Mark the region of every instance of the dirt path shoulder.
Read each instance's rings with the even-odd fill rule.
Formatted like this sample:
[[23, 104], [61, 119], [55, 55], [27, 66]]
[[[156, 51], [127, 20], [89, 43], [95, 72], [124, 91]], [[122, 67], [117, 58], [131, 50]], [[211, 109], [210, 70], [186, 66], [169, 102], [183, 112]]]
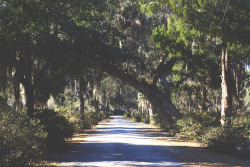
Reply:
[[212, 152], [206, 148], [206, 146], [200, 143], [196, 142], [189, 142], [177, 139], [169, 136], [169, 133], [165, 132], [157, 127], [153, 125], [150, 125], [141, 123], [140, 126], [145, 133], [141, 133], [149, 137], [159, 140], [159, 142], [163, 145], [168, 146], [172, 153], [174, 154], [175, 158], [180, 160], [183, 164], [184, 165], [188, 167], [250, 167], [250, 160], [247, 160], [239, 157], [239, 158], [229, 155], [223, 155]]

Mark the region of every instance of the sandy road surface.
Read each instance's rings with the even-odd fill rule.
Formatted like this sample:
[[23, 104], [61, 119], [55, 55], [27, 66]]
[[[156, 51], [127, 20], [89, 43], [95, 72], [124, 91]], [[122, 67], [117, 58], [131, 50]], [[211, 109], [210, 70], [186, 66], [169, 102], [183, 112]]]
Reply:
[[84, 166], [93, 167], [123, 167], [127, 166], [132, 167], [165, 167], [169, 166], [174, 167], [182, 167], [181, 163], [176, 160], [172, 158], [171, 153], [167, 147], [160, 145], [158, 141], [149, 137], [142, 136], [143, 131], [140, 131], [139, 123], [130, 122], [126, 120], [121, 116], [112, 116], [111, 121], [98, 128], [98, 130], [93, 134], [87, 137], [83, 143], [79, 144], [77, 148], [64, 156], [64, 162], [59, 163], [57, 166], [63, 167], [68, 166], [80, 167]]

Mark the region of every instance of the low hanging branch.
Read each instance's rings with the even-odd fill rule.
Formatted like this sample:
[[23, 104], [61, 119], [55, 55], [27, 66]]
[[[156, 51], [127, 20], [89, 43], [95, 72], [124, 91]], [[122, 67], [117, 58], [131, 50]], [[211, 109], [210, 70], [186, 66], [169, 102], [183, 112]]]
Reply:
[[167, 99], [168, 95], [164, 93], [159, 90], [156, 85], [147, 83], [143, 78], [138, 79], [138, 77], [130, 74], [120, 69], [116, 66], [114, 65], [101, 62], [99, 62], [97, 66], [98, 69], [109, 74], [126, 82], [138, 90], [143, 94], [145, 95], [145, 96], [154, 107], [158, 109], [159, 113], [164, 117], [171, 127], [173, 123], [172, 118], [173, 116], [180, 117], [182, 116], [180, 112], [179, 112], [168, 98]]

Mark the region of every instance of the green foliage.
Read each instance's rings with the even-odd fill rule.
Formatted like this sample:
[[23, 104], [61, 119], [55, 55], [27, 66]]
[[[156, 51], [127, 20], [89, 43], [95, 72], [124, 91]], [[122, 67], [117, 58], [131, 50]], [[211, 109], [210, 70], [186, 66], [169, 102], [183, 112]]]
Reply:
[[212, 112], [201, 112], [195, 111], [197, 112], [194, 112], [184, 115], [182, 119], [177, 120], [177, 123], [175, 128], [176, 136], [190, 140], [195, 140], [202, 141], [202, 138], [204, 134], [206, 134], [208, 128], [211, 127], [215, 127], [220, 125], [219, 121], [220, 115], [216, 113]]
[[132, 119], [136, 122], [142, 122], [142, 115], [138, 113], [134, 113], [132, 116]]
[[216, 151], [223, 153], [235, 153], [241, 155], [247, 152], [247, 147], [250, 134], [250, 124], [249, 120], [250, 118], [250, 114], [242, 111], [234, 112], [232, 117], [227, 119], [228, 123], [224, 126], [220, 126], [220, 115], [216, 113], [212, 112], [211, 113], [205, 112], [200, 113], [198, 112], [193, 112], [184, 116], [182, 119], [177, 120], [177, 125], [173, 130], [176, 134], [176, 136], [190, 140], [194, 140], [199, 141], [206, 144], [211, 148]]
[[169, 129], [169, 127], [166, 121], [163, 117], [158, 114], [154, 114], [151, 119], [152, 119], [152, 123], [155, 125], [160, 127], [161, 128], [167, 130], [165, 129]]
[[139, 1], [139, 2], [141, 5], [141, 10], [146, 13], [148, 14], [146, 15], [152, 16], [150, 17], [154, 16], [154, 13], [158, 11], [160, 6], [159, 3], [152, 3], [145, 5], [143, 4], [148, 2], [146, 1]]
[[131, 113], [132, 112], [128, 111], [124, 113], [124, 116], [127, 117], [131, 117]]
[[239, 111], [234, 112], [232, 117], [227, 119], [226, 121], [228, 122], [225, 126], [217, 127], [210, 128], [209, 130], [204, 136], [203, 142], [208, 144], [209, 147], [218, 152], [227, 153], [231, 153], [239, 155], [243, 155], [247, 152], [247, 148], [249, 140], [250, 132], [250, 121], [249, 123], [250, 118], [250, 114], [239, 110]]
[[[74, 128], [75, 133], [76, 132], [80, 132], [84, 129], [89, 128], [89, 126], [87, 125], [85, 125], [85, 123], [81, 121], [81, 114], [78, 107], [76, 107], [77, 103], [70, 104], [66, 103], [69, 105], [63, 105], [59, 107], [56, 108], [55, 111], [66, 118], [68, 121], [69, 119], [70, 124], [72, 124]], [[73, 101], [72, 98], [71, 100]]]
[[91, 112], [87, 114], [85, 118], [89, 121], [91, 125], [97, 125], [100, 120], [100, 114], [95, 112]]
[[144, 114], [143, 116], [142, 114], [142, 122], [146, 124], [150, 124], [150, 117], [149, 116]]
[[40, 158], [45, 153], [46, 139], [48, 134], [44, 125], [41, 125], [40, 119], [31, 119], [26, 116], [26, 111], [21, 110], [15, 111], [8, 110], [0, 108], [0, 162], [0, 166], [10, 167], [19, 166], [25, 166], [32, 163], [36, 159]]
[[79, 102], [75, 97], [75, 96], [68, 93], [63, 95], [63, 99], [64, 99], [60, 106], [55, 109], [55, 111], [69, 120], [70, 124], [72, 124], [74, 128], [74, 132], [78, 133], [79, 132], [83, 131], [85, 129], [89, 129], [93, 126], [91, 125], [97, 125], [99, 121], [100, 121], [109, 117], [110, 116], [110, 112], [103, 111], [97, 112], [92, 112], [93, 108], [89, 103], [88, 105], [88, 101], [86, 101], [85, 106], [84, 116], [84, 120], [82, 120], [82, 114], [80, 111], [79, 106]]
[[239, 126], [238, 128], [233, 126], [234, 125], [226, 125], [228, 126], [220, 127], [215, 127], [210, 129], [206, 135], [205, 133], [204, 139], [203, 141], [208, 144], [209, 147], [218, 152], [223, 153], [227, 153], [240, 154], [242, 155], [247, 152], [247, 147], [248, 145], [247, 138], [244, 137], [245, 132], [244, 131], [244, 127], [240, 128]]
[[161, 122], [161, 118], [159, 114], [155, 114], [152, 116], [152, 120], [153, 124], [158, 126], [158, 124], [159, 126]]
[[99, 122], [103, 120], [108, 118], [110, 115], [111, 114], [103, 111], [98, 112], [100, 113], [92, 112], [90, 112], [86, 114], [85, 113], [84, 121], [82, 121], [83, 127], [84, 129], [88, 129], [92, 127], [92, 125], [97, 125], [98, 123]]
[[44, 110], [36, 110], [34, 116], [36, 118], [40, 120], [40, 125], [44, 126], [45, 130], [48, 134], [46, 140], [46, 149], [47, 147], [48, 151], [52, 151], [52, 149], [57, 148], [67, 140], [65, 139], [68, 139], [72, 137], [74, 132], [74, 128], [72, 124], [64, 117], [60, 115], [56, 112], [53, 110], [46, 109]]
[[100, 111], [99, 116], [100, 114], [99, 118], [100, 116], [99, 120], [101, 121], [110, 117], [111, 115], [111, 113], [110, 112]]
[[0, 107], [3, 107], [1, 108], [8, 106], [4, 103], [6, 103], [6, 101], [2, 92], [0, 92]]
[[[219, 127], [211, 128], [208, 132], [204, 137], [205, 141], [208, 145], [209, 147], [218, 152], [222, 153], [226, 153], [235, 154], [241, 156], [242, 156], [246, 155], [247, 151], [249, 134], [250, 123], [247, 125], [240, 127], [235, 126], [235, 124], [229, 124], [225, 126], [221, 127]], [[245, 129], [249, 128], [248, 129], [248, 130]], [[248, 138], [246, 136], [247, 134]]]

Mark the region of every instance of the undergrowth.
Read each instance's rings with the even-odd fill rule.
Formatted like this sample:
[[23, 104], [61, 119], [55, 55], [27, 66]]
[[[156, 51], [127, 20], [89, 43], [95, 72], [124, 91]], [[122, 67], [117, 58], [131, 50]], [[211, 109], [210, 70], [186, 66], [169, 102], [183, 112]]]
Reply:
[[183, 118], [176, 121], [176, 124], [173, 129], [171, 129], [172, 134], [177, 137], [192, 141], [198, 141], [207, 144], [209, 148], [218, 152], [223, 153], [227, 153], [239, 155], [243, 155], [247, 154], [247, 146], [249, 141], [250, 127], [250, 114], [239, 110], [234, 112], [231, 117], [226, 120], [227, 124], [221, 127], [220, 120], [220, 114], [213, 112], [195, 112], [189, 113], [183, 116]]

